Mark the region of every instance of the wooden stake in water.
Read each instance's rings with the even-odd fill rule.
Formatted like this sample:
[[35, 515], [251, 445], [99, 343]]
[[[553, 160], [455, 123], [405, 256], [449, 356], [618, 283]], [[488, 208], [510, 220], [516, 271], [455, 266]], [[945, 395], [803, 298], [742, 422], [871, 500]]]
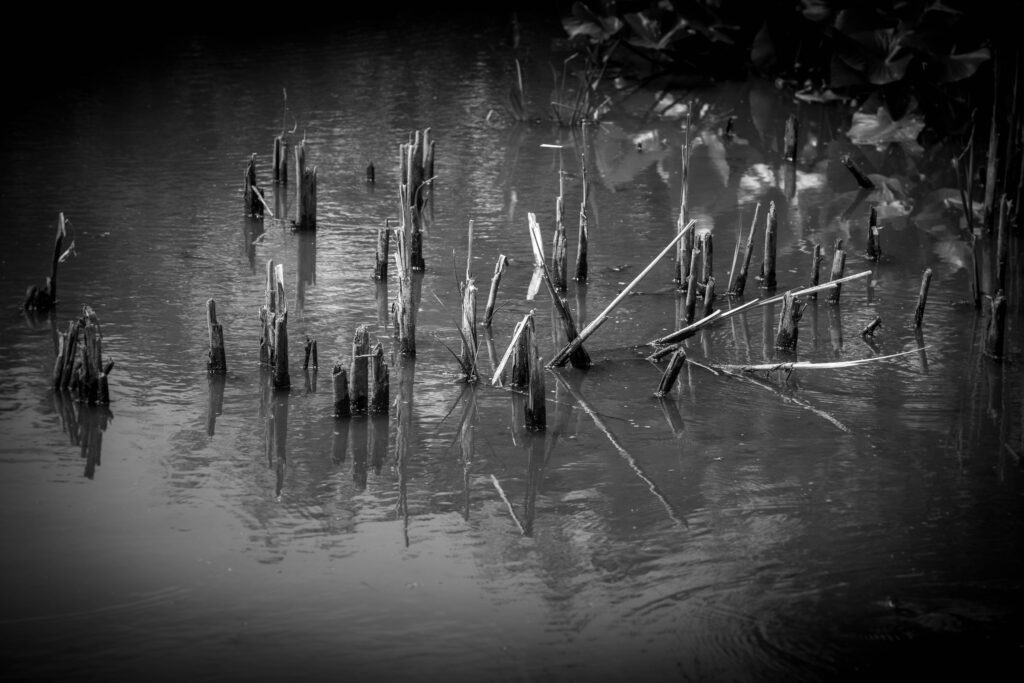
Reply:
[[287, 183], [287, 160], [288, 144], [284, 138], [283, 134], [275, 136], [273, 155], [273, 178], [275, 183]]
[[483, 323], [484, 327], [490, 327], [492, 322], [498, 289], [501, 279], [507, 263], [507, 259], [504, 254], [500, 254], [496, 263], [490, 286], [488, 298], [485, 309]]
[[387, 414], [389, 410], [389, 371], [384, 359], [383, 346], [378, 342], [374, 347], [371, 353], [368, 365], [368, 411], [372, 414]]
[[693, 321], [695, 314], [695, 309], [699, 280], [698, 270], [696, 266], [700, 252], [699, 249], [691, 251], [690, 255], [691, 261], [688, 271], [685, 294], [685, 322], [689, 323]]
[[349, 394], [351, 405], [351, 410], [353, 414], [367, 413], [368, 405], [368, 359], [370, 352], [369, 327], [365, 325], [359, 325], [354, 333], [352, 345], [352, 355], [349, 376]]
[[681, 147], [681, 168], [680, 207], [677, 222], [677, 233], [684, 234], [683, 240], [679, 242], [676, 255], [677, 265], [673, 279], [682, 287], [688, 286], [692, 250], [694, 245], [693, 233], [685, 229], [688, 210], [687, 202], [691, 118], [690, 111], [688, 107], [686, 122], [684, 130], [684, 141]]
[[607, 319], [612, 310], [627, 296], [681, 238], [692, 230], [695, 220], [691, 220], [668, 244], [634, 280], [628, 284], [604, 310], [590, 323], [584, 329], [578, 336], [567, 344], [549, 363], [549, 367], [561, 367], [567, 362], [571, 354], [581, 347], [584, 341], [598, 329]]
[[755, 205], [755, 209], [749, 232], [743, 250], [743, 254], [740, 264], [740, 268], [729, 288], [729, 294], [736, 296], [742, 296], [744, 289], [753, 250], [753, 242], [761, 207], [761, 203], [759, 202]]
[[342, 363], [340, 362], [335, 364], [332, 370], [333, 403], [334, 407], [334, 415], [337, 418], [348, 417], [351, 415], [351, 407], [349, 395], [349, 386], [347, 372]]
[[[394, 334], [399, 354], [407, 356], [415, 356], [416, 351], [415, 336], [415, 317], [417, 302], [414, 291], [408, 225], [405, 221], [408, 216], [403, 216], [403, 227], [396, 231], [397, 238], [395, 260], [398, 271], [397, 278], [399, 289], [393, 310], [394, 320]], [[401, 203], [408, 215], [409, 209], [405, 188], [400, 188]]]
[[375, 264], [373, 278], [376, 280], [382, 281], [387, 279], [391, 232], [390, 223], [390, 219], [385, 219], [385, 227], [378, 229], [376, 250], [375, 255]]
[[305, 157], [305, 141], [303, 140], [296, 147], [296, 173], [298, 180], [298, 191], [295, 226], [296, 230], [315, 230], [317, 221], [316, 217], [317, 209], [317, 167], [307, 168]]
[[777, 286], [776, 277], [776, 256], [777, 222], [775, 204], [773, 200], [769, 205], [766, 223], [764, 254], [761, 273], [761, 288], [771, 290]]
[[[843, 242], [840, 238], [836, 243], [830, 277], [830, 281], [836, 281], [842, 279], [845, 266], [846, 253], [843, 247]], [[829, 304], [836, 304], [839, 302], [841, 290], [841, 284], [837, 284], [829, 293], [828, 300]]]
[[712, 233], [710, 230], [703, 233], [701, 236], [700, 250], [701, 254], [701, 271], [700, 282], [704, 286], [713, 275], [713, 244]]
[[460, 364], [463, 370], [466, 382], [474, 382], [478, 379], [477, 362], [478, 341], [476, 312], [477, 302], [477, 290], [472, 279], [467, 279], [464, 286], [460, 332], [462, 343], [460, 358]]
[[804, 304], [787, 291], [783, 298], [783, 303], [779, 319], [775, 343], [777, 349], [792, 352], [796, 349], [798, 337], [798, 322], [802, 316]]
[[867, 251], [866, 255], [869, 260], [877, 261], [881, 255], [881, 249], [879, 237], [879, 229], [877, 223], [877, 215], [875, 206], [873, 204], [870, 209], [867, 236]]
[[986, 338], [985, 353], [993, 359], [999, 360], [1003, 359], [1006, 310], [1006, 298], [1003, 292], [999, 291], [996, 296], [989, 299], [990, 305], [990, 312], [986, 332]]
[[256, 153], [252, 153], [244, 175], [244, 202], [246, 215], [257, 217], [262, 217], [264, 213], [265, 202], [262, 195], [263, 193], [262, 189], [258, 187], [256, 175]]
[[551, 264], [551, 277], [556, 291], [564, 292], [567, 288], [567, 240], [564, 219], [564, 206], [563, 181], [564, 173], [560, 170], [559, 175], [560, 192], [556, 200], [556, 211], [555, 230], [552, 243]]
[[577, 250], [574, 280], [580, 283], [586, 283], [588, 276], [588, 265], [587, 261], [588, 255], [589, 222], [587, 213], [588, 191], [588, 181], [586, 169], [586, 157], [584, 153], [581, 157], [582, 187], [582, 198], [580, 206]]
[[687, 360], [686, 353], [682, 348], [678, 348], [672, 355], [659, 383], [659, 386], [654, 395], [660, 398], [668, 394], [674, 386], [680, 372], [685, 365]]
[[544, 370], [538, 348], [533, 317], [531, 313], [526, 324], [526, 337], [529, 350], [529, 383], [528, 396], [525, 411], [525, 421], [527, 429], [538, 430], [546, 429], [546, 393], [544, 379]]
[[207, 317], [210, 348], [208, 358], [207, 370], [209, 375], [225, 375], [227, 371], [226, 358], [222, 325], [217, 321], [215, 300], [211, 298], [207, 302]]
[[929, 268], [923, 272], [914, 318], [914, 325], [917, 329], [921, 328], [932, 274], [932, 270]]
[[[822, 251], [820, 243], [815, 243], [812, 248], [812, 252], [811, 275], [809, 279], [809, 286], [814, 287], [819, 284], [820, 266], [822, 259]], [[812, 299], [817, 299], [817, 293], [815, 292], [808, 295]]]

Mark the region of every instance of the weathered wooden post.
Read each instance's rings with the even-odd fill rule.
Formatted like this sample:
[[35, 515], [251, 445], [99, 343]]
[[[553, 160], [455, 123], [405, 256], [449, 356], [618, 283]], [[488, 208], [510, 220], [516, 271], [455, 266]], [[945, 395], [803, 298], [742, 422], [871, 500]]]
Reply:
[[368, 408], [368, 388], [369, 366], [368, 358], [370, 353], [369, 327], [364, 324], [357, 327], [353, 337], [351, 362], [349, 376], [349, 394], [353, 414], [367, 413]]
[[[809, 279], [808, 287], [814, 287], [819, 284], [820, 270], [820, 264], [822, 260], [822, 252], [820, 243], [814, 243], [812, 250], [811, 275]], [[812, 299], [817, 299], [817, 292], [816, 291], [807, 295]]]
[[390, 219], [386, 219], [384, 228], [378, 229], [374, 271], [373, 278], [376, 280], [387, 280], [391, 229], [390, 226]]
[[277, 289], [275, 279], [275, 265], [273, 259], [268, 259], [266, 266], [265, 289], [265, 303], [260, 307], [259, 316], [261, 331], [259, 345], [261, 366], [272, 367], [274, 360], [273, 333], [273, 317], [277, 310]]
[[415, 336], [415, 326], [417, 299], [415, 295], [411, 259], [410, 231], [411, 225], [405, 221], [410, 209], [405, 200], [406, 192], [404, 187], [400, 189], [404, 210], [402, 227], [396, 231], [396, 248], [395, 259], [398, 270], [397, 279], [399, 290], [393, 308], [394, 323], [393, 328], [398, 352], [405, 356], [415, 356], [416, 351]]
[[288, 176], [287, 173], [287, 160], [288, 144], [283, 133], [275, 137], [273, 155], [273, 178], [275, 183], [287, 183]]
[[713, 243], [712, 232], [709, 230], [701, 234], [700, 253], [701, 251], [701, 269], [700, 282], [704, 286], [713, 275]]
[[584, 153], [581, 157], [582, 187], [582, 197], [580, 206], [577, 250], [574, 280], [580, 283], [586, 283], [588, 276], [588, 254], [589, 222], [587, 212], [589, 185], [586, 168], [586, 157]]
[[[66, 221], [63, 211], [59, 215], [50, 274], [46, 279], [42, 289], [35, 285], [28, 288], [23, 306], [23, 310], [48, 311], [57, 304], [57, 274], [58, 266], [64, 256], [63, 247], [63, 241], [66, 235]], [[73, 252], [74, 241], [67, 251]]]
[[225, 375], [227, 371], [226, 358], [222, 325], [217, 321], [215, 300], [211, 298], [207, 300], [207, 317], [210, 348], [208, 358], [207, 370], [209, 375]]
[[[843, 247], [843, 243], [842, 239], [838, 239], [835, 244], [834, 256], [830, 276], [830, 281], [835, 281], [842, 278], [845, 266], [846, 253]], [[842, 285], [838, 283], [831, 289], [827, 300], [831, 304], [836, 304], [839, 302]]]
[[764, 254], [761, 273], [761, 289], [772, 290], [777, 287], [776, 274], [776, 257], [777, 223], [775, 204], [773, 200], [769, 204], [766, 224]]
[[317, 194], [317, 166], [306, 168], [306, 161], [305, 140], [303, 139], [296, 147], [295, 157], [296, 161], [296, 173], [298, 180], [298, 193], [296, 205], [296, 218], [294, 227], [298, 230], [316, 230]]
[[274, 388], [278, 390], [286, 390], [290, 388], [290, 379], [288, 359], [287, 306], [284, 285], [284, 277], [283, 264], [277, 264], [275, 268], [275, 304], [278, 311], [272, 316], [273, 344], [273, 361], [272, 365], [273, 375], [272, 379]]
[[430, 138], [430, 127], [410, 135], [409, 143], [400, 145], [400, 188], [404, 188], [405, 192], [399, 196], [408, 206], [402, 205], [403, 221], [408, 213], [411, 224], [405, 228], [410, 233], [411, 267], [415, 270], [425, 270], [425, 261], [423, 257], [423, 215], [428, 203], [432, 207], [430, 188], [433, 180], [434, 150], [434, 142]]
[[751, 258], [753, 251], [753, 243], [760, 211], [761, 204], [759, 201], [755, 206], [755, 210], [749, 231], [743, 247], [743, 255], [740, 261], [739, 271], [735, 274], [731, 274], [732, 283], [729, 289], [729, 294], [737, 297], [742, 296], [744, 290]]
[[526, 326], [529, 318], [534, 315], [532, 309], [527, 317], [517, 323], [510, 342], [512, 354], [511, 361], [512, 365], [509, 382], [509, 386], [516, 388], [529, 387], [530, 365], [530, 352], [529, 339], [526, 333]]
[[692, 250], [690, 253], [691, 264], [687, 269], [688, 274], [687, 278], [685, 312], [685, 319], [686, 323], [692, 322], [694, 318], [699, 276], [697, 268], [697, 258], [699, 255], [699, 250]]
[[867, 234], [867, 243], [866, 256], [869, 260], [876, 261], [881, 257], [881, 250], [879, 230], [877, 223], [877, 215], [876, 208], [873, 204], [870, 208], [868, 229]]
[[247, 166], [244, 177], [244, 202], [246, 215], [263, 218], [265, 202], [263, 198], [263, 190], [257, 186], [256, 165], [256, 160], [257, 154], [253, 153]]
[[704, 290], [702, 312], [701, 318], [705, 318], [713, 313], [713, 307], [715, 300], [715, 278], [710, 276], [705, 285]]
[[460, 329], [461, 345], [460, 364], [465, 374], [465, 380], [470, 383], [478, 380], [477, 363], [478, 342], [476, 309], [477, 305], [477, 290], [472, 279], [467, 279], [465, 283], [463, 295], [462, 312]]
[[921, 328], [925, 309], [930, 282], [932, 275], [932, 270], [929, 268], [923, 272], [914, 318], [914, 325], [917, 329]]
[[798, 322], [802, 316], [804, 305], [801, 301], [793, 296], [790, 292], [786, 292], [783, 298], [775, 342], [775, 347], [784, 351], [793, 352], [796, 348], [798, 337]]
[[382, 344], [378, 342], [374, 347], [369, 358], [368, 369], [368, 412], [372, 414], [387, 414], [389, 410], [390, 399], [389, 394], [389, 370], [385, 362]]
[[690, 142], [691, 116], [688, 110], [684, 133], [684, 141], [681, 147], [681, 173], [680, 196], [680, 207], [676, 226], [677, 234], [685, 232], [681, 240], [677, 242], [676, 255], [676, 266], [673, 280], [679, 284], [680, 288], [688, 287], [691, 262], [691, 254], [694, 244], [694, 231], [684, 229], [687, 224], [686, 216], [688, 212], [687, 200]]
[[556, 211], [555, 228], [552, 245], [551, 262], [551, 275], [554, 286], [557, 291], [565, 291], [567, 287], [567, 240], [564, 219], [564, 172], [559, 170], [559, 194], [556, 200]]
[[544, 370], [539, 353], [533, 316], [531, 313], [526, 324], [525, 334], [527, 341], [529, 364], [529, 384], [525, 414], [526, 428], [534, 430], [541, 430], [546, 428], [546, 393], [544, 379]]
[[[333, 405], [334, 415], [337, 419], [351, 416], [351, 404], [349, 396], [349, 386], [347, 372], [342, 363], [338, 362], [333, 366], [332, 373]], [[345, 435], [347, 438], [347, 431]]]

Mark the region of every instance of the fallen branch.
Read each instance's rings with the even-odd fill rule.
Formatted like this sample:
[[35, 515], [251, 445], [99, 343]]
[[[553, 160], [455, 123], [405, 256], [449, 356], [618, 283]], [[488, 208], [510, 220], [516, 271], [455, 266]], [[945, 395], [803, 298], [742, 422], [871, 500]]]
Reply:
[[548, 367], [562, 367], [576, 350], [582, 346], [583, 342], [597, 330], [607, 319], [609, 314], [653, 268], [678, 241], [694, 227], [696, 220], [690, 220], [688, 224], [681, 230], [677, 234], [634, 280], [628, 284], [602, 312], [590, 323], [580, 333], [575, 339], [571, 341], [548, 363]]
[[728, 372], [737, 370], [748, 372], [785, 370], [790, 371], [797, 369], [835, 369], [852, 367], [872, 362], [884, 360], [912, 353], [917, 353], [917, 349], [882, 356], [872, 357], [847, 361], [825, 362], [811, 362], [801, 361], [745, 365], [729, 364], [719, 364], [712, 367]]

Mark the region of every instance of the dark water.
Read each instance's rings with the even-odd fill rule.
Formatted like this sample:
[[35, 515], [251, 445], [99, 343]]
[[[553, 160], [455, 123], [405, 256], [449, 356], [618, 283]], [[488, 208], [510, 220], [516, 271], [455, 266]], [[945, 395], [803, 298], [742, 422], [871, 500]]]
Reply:
[[[799, 104], [771, 83], [747, 82], [688, 94], [698, 111], [689, 180], [690, 214], [714, 234], [715, 275], [723, 292], [739, 231], [747, 229], [757, 202], [777, 202], [779, 292], [807, 283], [812, 244], [823, 244], [825, 279], [837, 237], [848, 245], [846, 272], [872, 275], [844, 286], [839, 305], [811, 301], [801, 321], [796, 360], [822, 362], [913, 352], [857, 367], [732, 376], [709, 372], [710, 365], [772, 362], [779, 305], [750, 309], [687, 340], [688, 366], [665, 401], [652, 398], [665, 365], [646, 361], [647, 342], [682, 326], [670, 258], [659, 263], [586, 345], [595, 367], [548, 371], [547, 431], [524, 430], [522, 396], [484, 381], [472, 388], [457, 382], [458, 275], [465, 271], [467, 223], [474, 221], [473, 267], [483, 302], [498, 254], [510, 257], [491, 334], [481, 331], [483, 372], [489, 376], [522, 315], [534, 309], [545, 358], [565, 343], [545, 291], [530, 301], [529, 211], [551, 235], [560, 168], [564, 169], [570, 252], [574, 255], [583, 153], [591, 182], [589, 283], [568, 285], [567, 302], [585, 325], [673, 238], [680, 199], [681, 120], [652, 115], [650, 92], [623, 102], [583, 135], [546, 120], [558, 25], [525, 26], [521, 52], [534, 123], [511, 124], [503, 107], [514, 69], [503, 19], [491, 23], [339, 28], [304, 40], [181, 41], [151, 60], [123, 62], [9, 107], [4, 146], [0, 427], [3, 677], [15, 678], [246, 680], [305, 678], [468, 680], [826, 680], [992, 671], [1021, 657], [1024, 503], [1019, 456], [1023, 451], [1018, 298], [1011, 298], [1007, 361], [996, 363], [979, 352], [985, 320], [970, 304], [966, 254], [941, 209], [947, 156], [851, 144], [848, 112], [838, 105]], [[427, 229], [416, 359], [393, 364], [391, 418], [334, 421], [329, 371], [363, 323], [391, 349], [387, 305], [397, 291], [393, 273], [383, 294], [371, 277], [376, 231], [396, 210], [398, 144], [427, 126], [437, 142], [434, 219]], [[57, 335], [87, 304], [97, 311], [105, 355], [114, 360], [109, 409], [76, 405], [49, 388]], [[290, 314], [292, 390], [272, 396], [258, 362], [259, 309], [268, 259], [284, 265]], [[318, 168], [318, 230], [312, 235], [291, 232], [295, 187], [270, 182], [270, 151], [283, 122]], [[76, 254], [61, 264], [57, 313], [29, 318], [18, 311], [27, 286], [43, 283], [61, 210], [70, 219]], [[877, 194], [851, 209], [857, 186], [838, 158], [849, 152], [869, 171], [903, 179], [908, 208]], [[229, 373], [221, 384], [206, 376], [206, 299], [214, 297], [225, 332]], [[276, 218], [247, 219], [242, 212], [242, 172], [252, 152]], [[799, 114], [803, 154], [791, 178], [780, 155], [785, 117]], [[882, 212], [882, 260], [864, 258], [867, 212], [873, 202]], [[921, 335], [912, 326], [920, 279], [926, 267], [934, 271]], [[317, 339], [320, 369], [302, 373], [302, 340]], [[859, 334], [877, 315], [883, 322], [871, 341]], [[275, 420], [283, 445], [267, 444], [268, 422]], [[758, 229], [751, 269], [760, 268], [763, 233]], [[378, 182], [368, 188], [363, 170], [372, 161]], [[735, 116], [731, 141], [719, 134]], [[745, 300], [761, 294], [751, 279]]]

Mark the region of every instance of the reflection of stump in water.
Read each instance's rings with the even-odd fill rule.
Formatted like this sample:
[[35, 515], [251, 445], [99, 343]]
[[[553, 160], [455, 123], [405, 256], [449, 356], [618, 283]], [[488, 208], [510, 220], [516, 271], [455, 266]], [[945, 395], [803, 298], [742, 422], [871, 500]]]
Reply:
[[368, 448], [370, 455], [370, 465], [375, 475], [379, 475], [386, 459], [389, 439], [389, 417], [386, 415], [370, 415], [370, 422], [371, 424], [369, 436]]
[[316, 231], [305, 231], [299, 233], [296, 237], [298, 243], [297, 264], [297, 279], [296, 306], [299, 311], [304, 310], [306, 290], [307, 286], [316, 287]]
[[71, 444], [80, 447], [80, 455], [85, 461], [84, 476], [90, 479], [94, 477], [95, 469], [101, 465], [102, 434], [114, 416], [106, 405], [86, 405], [79, 402], [67, 392], [55, 390], [53, 394], [55, 407], [62, 424], [62, 429], [68, 436]]
[[275, 470], [275, 497], [279, 500], [283, 492], [286, 461], [286, 445], [288, 414], [288, 394], [274, 391], [269, 396], [269, 411], [266, 418], [266, 454], [268, 466]]
[[403, 519], [403, 533], [406, 548], [409, 544], [408, 528], [409, 518], [407, 491], [407, 466], [411, 452], [412, 430], [413, 392], [415, 361], [410, 358], [401, 358], [398, 363], [398, 382], [399, 394], [397, 402], [395, 462], [395, 470], [398, 481], [398, 499], [395, 512]]
[[210, 375], [208, 381], [208, 386], [209, 394], [207, 418], [207, 436], [214, 436], [215, 430], [215, 420], [223, 413], [223, 402], [226, 379], [225, 375]]
[[368, 420], [361, 418], [350, 420], [350, 449], [353, 457], [352, 472], [352, 479], [360, 490], [365, 490], [367, 483], [367, 454]]
[[470, 476], [475, 453], [475, 431], [477, 415], [477, 405], [475, 385], [466, 385], [460, 397], [465, 400], [465, 404], [457, 433], [457, 437], [459, 441], [463, 470], [464, 505], [463, 516], [468, 522], [470, 503]]

